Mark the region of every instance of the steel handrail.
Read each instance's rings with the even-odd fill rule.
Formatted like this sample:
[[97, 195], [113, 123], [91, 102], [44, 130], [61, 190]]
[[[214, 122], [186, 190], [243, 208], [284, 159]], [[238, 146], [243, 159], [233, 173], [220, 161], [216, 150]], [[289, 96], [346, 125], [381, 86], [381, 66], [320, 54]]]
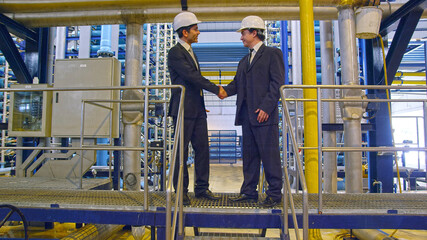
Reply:
[[[180, 160], [179, 180], [176, 199], [175, 202], [174, 223], [171, 227], [171, 213], [172, 209], [171, 205], [172, 187], [174, 169], [178, 147], [173, 149], [173, 156], [170, 165], [172, 167], [169, 173], [166, 194], [167, 201], [166, 205], [166, 231], [167, 239], [174, 239], [174, 234], [171, 233], [171, 228], [173, 229], [173, 233], [175, 233], [176, 223], [176, 219], [178, 212], [179, 227], [178, 232], [179, 236], [183, 234], [183, 200], [182, 202], [183, 168], [183, 142], [184, 138], [182, 133], [184, 128], [183, 124], [185, 89], [182, 85], [156, 85], [154, 86], [128, 86], [106, 87], [82, 87], [60, 88], [36, 88], [38, 89], [28, 88], [0, 89], [0, 92], [29, 92], [52, 91], [87, 91], [110, 90], [140, 90], [144, 89], [146, 93], [146, 97], [144, 101], [138, 100], [107, 100], [103, 99], [93, 100], [82, 100], [82, 113], [81, 120], [82, 120], [80, 136], [80, 147], [0, 147], [0, 150], [12, 149], [27, 150], [33, 149], [44, 150], [81, 150], [81, 158], [83, 155], [83, 150], [111, 150], [134, 151], [141, 151], [148, 152], [148, 145], [146, 140], [144, 147], [128, 147], [106, 146], [99, 147], [83, 145], [84, 131], [83, 125], [84, 121], [84, 114], [85, 104], [88, 103], [106, 108], [105, 106], [93, 103], [96, 102], [133, 103], [143, 102], [146, 110], [150, 101], [147, 97], [148, 89], [180, 88], [181, 90], [180, 102], [178, 112], [177, 123], [175, 132], [174, 146], [180, 146]], [[148, 187], [144, 195], [144, 207], [146, 211], [148, 208]], [[148, 183], [148, 174], [144, 174], [144, 182]], [[144, 121], [144, 127], [148, 128], [148, 122], [149, 121]], [[152, 100], [152, 102], [160, 102], [164, 103], [164, 101]], [[179, 202], [179, 210], [177, 206]], [[147, 115], [147, 111], [144, 114]], [[144, 119], [147, 120], [147, 116]]]
[[[409, 151], [423, 151], [427, 152], [427, 147], [384, 147], [386, 146], [378, 147], [323, 147], [322, 140], [322, 132], [321, 125], [322, 127], [321, 112], [321, 106], [322, 102], [356, 102], [360, 103], [367, 102], [419, 102], [426, 103], [427, 99], [368, 99], [360, 97], [360, 99], [321, 99], [321, 89], [339, 89], [344, 90], [348, 89], [373, 90], [385, 90], [414, 89], [427, 90], [427, 86], [390, 86], [356, 85], [284, 85], [280, 88], [282, 99], [282, 104], [287, 111], [286, 103], [287, 101], [300, 102], [317, 102], [318, 134], [318, 147], [307, 147], [301, 146], [296, 149], [301, 150], [314, 149], [318, 150], [319, 172], [319, 187], [318, 200], [319, 198], [318, 212], [322, 213], [322, 183], [321, 179], [322, 171], [322, 152], [386, 152]], [[285, 98], [283, 91], [285, 89], [317, 89], [317, 95], [316, 99], [305, 99]], [[300, 155], [295, 154], [298, 160]], [[289, 113], [283, 115], [288, 117]], [[293, 134], [292, 129], [291, 131], [291, 137]], [[286, 121], [290, 122], [290, 119]]]
[[[297, 161], [297, 167], [300, 179], [302, 189], [303, 203], [303, 239], [306, 240], [308, 239], [308, 191], [306, 182], [305, 177], [303, 171], [303, 166], [302, 162], [298, 153], [298, 147], [292, 125], [288, 108], [287, 107], [285, 99], [284, 92], [285, 84], [280, 88], [280, 92], [282, 101], [282, 108], [283, 108], [282, 112], [285, 117], [291, 138], [292, 143]], [[291, 207], [294, 224], [295, 230], [296, 235], [298, 239], [300, 239], [298, 231], [298, 226], [296, 218], [295, 210], [296, 209], [292, 208], [293, 202], [289, 181], [287, 173], [287, 168], [285, 163], [284, 166], [285, 177], [289, 190], [289, 199], [291, 203]], [[283, 134], [282, 130], [282, 139], [285, 139], [287, 137]], [[282, 150], [286, 153], [286, 148]], [[284, 159], [284, 163], [287, 161]], [[285, 205], [284, 208], [288, 208]], [[286, 126], [281, 126], [284, 128]], [[286, 218], [288, 216], [283, 216]]]

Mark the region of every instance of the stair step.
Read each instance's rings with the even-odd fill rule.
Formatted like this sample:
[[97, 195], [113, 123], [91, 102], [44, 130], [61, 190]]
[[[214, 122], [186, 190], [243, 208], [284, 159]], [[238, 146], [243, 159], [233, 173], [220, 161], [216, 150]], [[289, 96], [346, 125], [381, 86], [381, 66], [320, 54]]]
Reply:
[[192, 239], [197, 240], [277, 240], [281, 238], [278, 238], [260, 237], [231, 237], [221, 236], [223, 237], [217, 236], [191, 236], [187, 237], [186, 237], [183, 239], [194, 240]]
[[263, 240], [267, 240], [280, 239], [280, 238], [260, 237], [260, 235], [259, 234], [241, 233], [213, 233], [201, 232], [199, 236], [186, 236], [185, 239], [192, 240], [192, 239], [197, 240], [209, 240], [213, 239], [218, 240], [259, 240], [257, 239]]

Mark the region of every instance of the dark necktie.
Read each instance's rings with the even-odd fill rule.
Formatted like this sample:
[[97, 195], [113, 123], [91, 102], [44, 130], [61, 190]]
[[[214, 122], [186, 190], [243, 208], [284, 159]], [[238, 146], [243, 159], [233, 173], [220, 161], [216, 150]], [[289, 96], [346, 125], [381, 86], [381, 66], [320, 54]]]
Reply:
[[248, 62], [250, 66], [251, 63], [252, 54], [254, 50], [254, 49], [249, 49], [250, 53], [249, 54]]

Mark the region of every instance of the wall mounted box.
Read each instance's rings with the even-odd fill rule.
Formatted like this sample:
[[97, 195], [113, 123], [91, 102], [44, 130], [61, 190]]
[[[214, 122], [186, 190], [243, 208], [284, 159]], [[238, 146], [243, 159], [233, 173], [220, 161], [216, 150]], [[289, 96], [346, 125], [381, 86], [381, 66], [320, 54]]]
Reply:
[[[120, 86], [121, 70], [120, 62], [115, 58], [90, 58], [88, 59], [66, 59], [56, 60], [54, 82], [54, 88], [85, 87], [89, 88], [98, 87], [105, 87]], [[120, 90], [90, 90], [86, 91], [53, 91], [52, 124], [52, 136], [57, 137], [79, 137], [81, 129], [82, 100], [119, 100], [120, 96]], [[112, 110], [86, 103], [85, 108], [84, 133], [85, 137], [94, 138], [108, 138], [112, 130], [112, 137], [116, 139], [119, 135], [119, 112], [118, 103], [104, 102], [96, 102], [99, 104], [112, 109]]]
[[[50, 137], [51, 131], [52, 95], [52, 91], [30, 91], [26, 92], [11, 92], [10, 97], [11, 101], [8, 125], [8, 136], [25, 137]], [[46, 84], [14, 84], [10, 86], [13, 89], [41, 89], [51, 87]]]

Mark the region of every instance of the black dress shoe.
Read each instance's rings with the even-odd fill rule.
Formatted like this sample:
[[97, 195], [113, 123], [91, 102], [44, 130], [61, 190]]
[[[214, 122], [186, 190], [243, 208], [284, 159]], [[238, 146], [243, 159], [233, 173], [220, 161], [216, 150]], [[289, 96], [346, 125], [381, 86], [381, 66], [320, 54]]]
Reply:
[[192, 204], [191, 203], [190, 198], [189, 198], [187, 193], [184, 193], [183, 198], [183, 204], [184, 206], [188, 206]]
[[222, 198], [219, 196], [214, 195], [209, 189], [206, 190], [200, 193], [195, 194], [195, 197], [198, 198], [205, 198], [211, 200], [218, 200]]
[[280, 199], [279, 201], [275, 201], [274, 199], [269, 196], [267, 196], [265, 200], [262, 202], [260, 204], [261, 207], [270, 208], [274, 207], [275, 206], [280, 205]]
[[229, 200], [235, 202], [257, 202], [257, 197], [250, 196], [245, 194], [240, 194], [236, 197], [230, 197]]

